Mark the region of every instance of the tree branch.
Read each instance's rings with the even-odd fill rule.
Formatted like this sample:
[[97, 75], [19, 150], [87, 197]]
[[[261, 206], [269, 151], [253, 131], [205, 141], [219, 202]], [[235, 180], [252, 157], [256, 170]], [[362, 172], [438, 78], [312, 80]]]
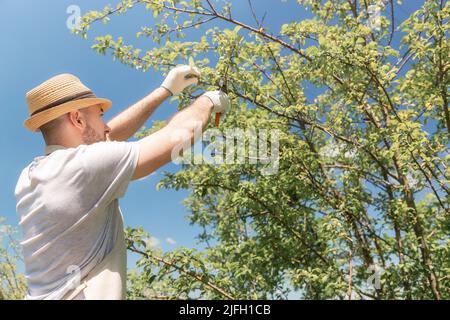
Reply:
[[201, 282], [201, 283], [222, 295], [228, 299], [232, 300], [236, 299], [232, 295], [228, 293], [223, 289], [214, 284], [209, 281], [204, 279], [204, 277], [200, 276], [177, 265], [171, 262], [169, 262], [159, 257], [149, 254], [138, 249], [133, 245], [128, 249], [131, 251], [140, 254], [148, 259], [152, 259], [158, 262], [168, 266], [188, 276], [193, 278], [197, 281]]

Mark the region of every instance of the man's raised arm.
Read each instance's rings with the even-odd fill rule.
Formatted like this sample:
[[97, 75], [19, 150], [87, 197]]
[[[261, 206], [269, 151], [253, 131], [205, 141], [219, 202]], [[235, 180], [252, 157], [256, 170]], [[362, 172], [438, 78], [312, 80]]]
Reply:
[[144, 177], [171, 161], [172, 152], [174, 148], [189, 141], [193, 145], [195, 136], [195, 131], [200, 125], [202, 130], [206, 128], [212, 112], [225, 113], [229, 107], [229, 99], [225, 93], [218, 91], [211, 91], [205, 93], [200, 97], [190, 106], [177, 113], [171, 118], [166, 126], [158, 131], [138, 141], [140, 150], [138, 163], [132, 180]]
[[157, 107], [161, 105], [164, 100], [171, 95], [178, 94], [188, 86], [197, 83], [200, 74], [197, 68], [184, 65], [182, 65], [171, 70], [164, 81], [161, 86], [145, 97], [120, 113], [106, 124], [112, 129], [108, 136], [109, 140], [116, 141], [125, 141], [132, 137], [144, 124], [153, 113]]

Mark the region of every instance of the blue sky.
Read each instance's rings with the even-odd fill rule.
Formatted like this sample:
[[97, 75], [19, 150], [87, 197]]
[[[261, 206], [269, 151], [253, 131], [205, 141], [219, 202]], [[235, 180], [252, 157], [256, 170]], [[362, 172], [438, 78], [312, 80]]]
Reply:
[[[152, 21], [151, 14], [141, 7], [131, 11], [123, 16], [112, 19], [111, 23], [105, 26], [99, 24], [95, 25], [87, 41], [70, 33], [65, 24], [69, 16], [66, 11], [69, 6], [74, 4], [80, 6], [82, 14], [89, 10], [100, 9], [105, 5], [117, 1], [59, 0], [22, 1], [12, 0], [0, 0], [0, 27], [1, 33], [0, 82], [1, 106], [3, 114], [0, 118], [0, 142], [2, 150], [0, 164], [0, 216], [5, 216], [8, 224], [17, 227], [18, 220], [15, 211], [14, 189], [19, 173], [33, 158], [42, 154], [44, 145], [41, 135], [27, 132], [22, 124], [27, 115], [25, 96], [27, 91], [48, 78], [60, 73], [73, 73], [78, 77], [99, 96], [113, 100], [113, 108], [104, 116], [107, 120], [160, 85], [164, 75], [150, 70], [146, 73], [132, 69], [112, 60], [110, 56], [100, 56], [90, 48], [95, 36], [109, 33], [115, 36], [123, 35], [126, 39], [138, 44], [144, 49], [149, 49], [156, 45], [147, 40], [132, 40], [140, 27]], [[199, 228], [190, 226], [186, 218], [187, 211], [180, 202], [187, 196], [187, 191], [155, 190], [155, 186], [161, 177], [161, 171], [176, 171], [178, 167], [171, 164], [144, 180], [131, 183], [126, 196], [120, 201], [126, 225], [135, 227], [141, 225], [154, 236], [159, 239], [163, 249], [168, 250], [180, 245], [191, 247], [197, 246], [195, 236], [200, 232]], [[267, 11], [266, 26], [276, 33], [282, 23], [300, 19], [306, 15], [293, 0], [255, 0], [257, 13], [261, 14]], [[235, 9], [235, 17], [253, 24], [246, 0], [233, 1]], [[176, 111], [176, 105], [166, 101], [155, 113], [149, 121], [166, 119]], [[407, 5], [396, 11], [401, 20], [408, 14]], [[176, 243], [167, 243], [166, 238], [174, 239]], [[421, 1], [405, 1], [417, 5]], [[131, 265], [135, 259], [130, 259]]]

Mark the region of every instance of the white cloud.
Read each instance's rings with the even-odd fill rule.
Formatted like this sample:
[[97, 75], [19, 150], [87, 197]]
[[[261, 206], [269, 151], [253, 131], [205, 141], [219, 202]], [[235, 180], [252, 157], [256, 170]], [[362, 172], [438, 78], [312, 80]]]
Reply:
[[149, 238], [144, 239], [144, 240], [148, 246], [152, 247], [154, 248], [159, 246], [161, 242], [158, 238], [152, 236]]
[[7, 225], [0, 225], [0, 247], [1, 247], [4, 236], [5, 237], [9, 234], [11, 233], [11, 228]]
[[176, 243], [176, 242], [173, 238], [169, 237], [167, 237], [166, 240], [167, 243], [171, 245], [177, 244]]
[[10, 231], [12, 231], [10, 226], [6, 225], [1, 225], [0, 228], [0, 236], [4, 235], [5, 236], [10, 233], [12, 232]]

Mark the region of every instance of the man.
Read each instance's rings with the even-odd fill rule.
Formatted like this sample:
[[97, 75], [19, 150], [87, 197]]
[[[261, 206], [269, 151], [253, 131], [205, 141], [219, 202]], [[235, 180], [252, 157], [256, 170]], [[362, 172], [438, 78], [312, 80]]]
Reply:
[[175, 114], [162, 129], [138, 141], [126, 142], [145, 122], [157, 107], [169, 96], [179, 94], [189, 85], [196, 84], [200, 75], [197, 68], [189, 66], [180, 66], [171, 70], [161, 86], [105, 124], [102, 118], [104, 112], [112, 106], [108, 99], [99, 98], [76, 77], [68, 74], [55, 76], [28, 92], [26, 96], [30, 116], [24, 123], [29, 130], [41, 132], [46, 144], [45, 155], [38, 157], [22, 171], [16, 187], [17, 211], [23, 233], [22, 243], [28, 289], [27, 299], [123, 299], [125, 295], [126, 273], [126, 251], [122, 216], [117, 199], [123, 196], [130, 181], [144, 177], [171, 161], [171, 150], [188, 139], [193, 143], [196, 126], [206, 127], [212, 112], [225, 113], [229, 107], [228, 97], [221, 91], [206, 92], [190, 106]]

